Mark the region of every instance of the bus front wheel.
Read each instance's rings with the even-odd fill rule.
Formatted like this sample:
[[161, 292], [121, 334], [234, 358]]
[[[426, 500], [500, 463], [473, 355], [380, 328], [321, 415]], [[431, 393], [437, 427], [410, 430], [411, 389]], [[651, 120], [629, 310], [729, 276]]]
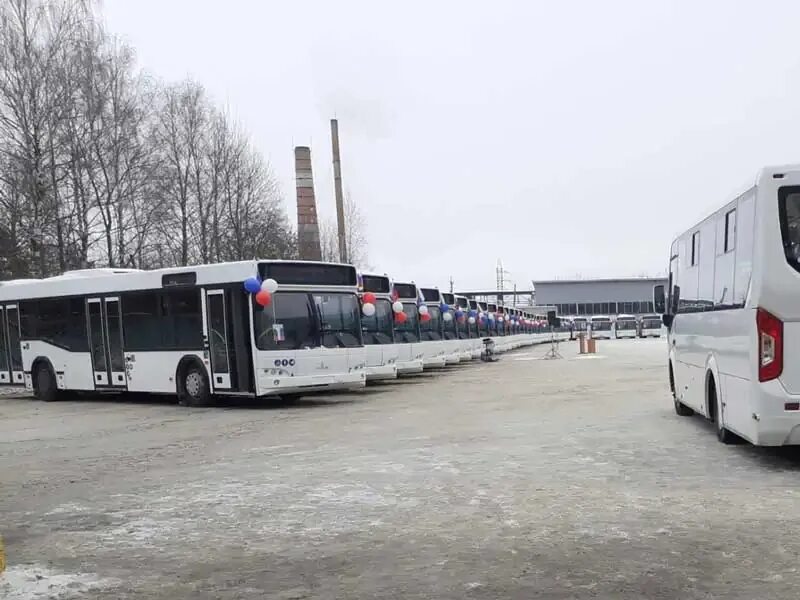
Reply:
[[179, 384], [179, 403], [184, 406], [199, 407], [208, 405], [211, 399], [210, 388], [208, 378], [204, 368], [195, 363], [187, 363], [180, 371], [181, 374]]
[[35, 373], [34, 386], [34, 394], [37, 399], [47, 402], [51, 402], [57, 399], [58, 394], [58, 390], [55, 377], [49, 365], [45, 362], [40, 362], [37, 366]]

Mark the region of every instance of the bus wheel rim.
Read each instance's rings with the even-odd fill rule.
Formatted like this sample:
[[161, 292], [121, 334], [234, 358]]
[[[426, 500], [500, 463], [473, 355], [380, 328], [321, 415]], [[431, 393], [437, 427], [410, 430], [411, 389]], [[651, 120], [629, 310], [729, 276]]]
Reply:
[[195, 372], [192, 372], [187, 375], [185, 385], [187, 393], [193, 397], [198, 397], [202, 388], [202, 379], [199, 373]]

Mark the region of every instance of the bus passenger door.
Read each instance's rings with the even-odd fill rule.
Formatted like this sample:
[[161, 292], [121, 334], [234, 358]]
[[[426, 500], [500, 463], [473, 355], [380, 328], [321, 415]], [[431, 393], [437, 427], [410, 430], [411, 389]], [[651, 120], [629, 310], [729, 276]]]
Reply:
[[214, 390], [228, 390], [232, 389], [231, 380], [231, 369], [230, 350], [228, 340], [230, 327], [228, 323], [224, 289], [219, 289], [205, 291], [205, 297], [204, 350], [209, 354], [211, 365], [211, 376]]
[[8, 349], [8, 360], [11, 372], [10, 383], [17, 385], [24, 385], [24, 377], [21, 346], [21, 334], [18, 305], [6, 305], [3, 325], [5, 326], [6, 342]]
[[88, 298], [87, 303], [88, 335], [93, 367], [94, 383], [96, 388], [127, 388], [127, 381], [123, 351], [120, 300], [116, 297], [102, 299], [98, 298]]
[[7, 326], [4, 307], [0, 305], [0, 384], [11, 384], [11, 372], [8, 339]]

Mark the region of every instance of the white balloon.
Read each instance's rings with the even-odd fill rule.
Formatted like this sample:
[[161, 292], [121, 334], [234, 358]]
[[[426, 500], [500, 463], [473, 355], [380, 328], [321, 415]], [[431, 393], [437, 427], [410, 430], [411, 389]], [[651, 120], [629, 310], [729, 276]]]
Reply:
[[425, 305], [421, 305], [419, 308], [419, 313], [420, 315], [424, 315], [428, 314], [429, 311], [427, 306]]
[[476, 321], [475, 317], [470, 316], [468, 319], [469, 324], [474, 324]]
[[403, 312], [403, 306], [402, 302], [398, 301], [397, 301], [393, 303], [392, 308], [395, 313], [398, 313]]
[[453, 317], [452, 313], [448, 311], [448, 312], [443, 313], [442, 317], [444, 321], [450, 321], [454, 318]]
[[374, 304], [370, 303], [365, 303], [362, 307], [362, 312], [365, 316], [370, 317], [374, 315], [376, 311], [376, 308]]
[[277, 281], [271, 278], [268, 278], [262, 282], [261, 286], [261, 290], [268, 292], [271, 294], [276, 292], [279, 286]]
[[497, 318], [498, 322], [502, 322], [501, 323], [504, 321], [504, 317], [502, 316], [498, 316]]

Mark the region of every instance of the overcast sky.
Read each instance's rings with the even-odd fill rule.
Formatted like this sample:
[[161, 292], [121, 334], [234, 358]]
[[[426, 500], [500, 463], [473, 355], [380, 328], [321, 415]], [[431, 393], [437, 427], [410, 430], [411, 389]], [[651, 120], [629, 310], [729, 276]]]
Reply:
[[280, 181], [291, 220], [296, 219], [292, 149], [296, 145], [311, 145], [319, 213], [334, 214], [329, 118], [339, 116], [344, 185], [368, 218], [369, 256], [375, 268], [397, 279], [444, 287], [452, 275], [459, 290], [494, 287], [496, 262], [500, 258], [518, 286], [527, 287], [531, 279], [656, 274], [665, 270], [670, 239], [752, 183], [760, 166], [800, 161], [800, 46], [797, 41], [800, 2], [640, 2], [600, 2], [334, 1], [301, 2], [242, 0], [104, 0], [108, 28], [136, 46], [141, 68], [166, 80], [197, 79], [246, 126]]

